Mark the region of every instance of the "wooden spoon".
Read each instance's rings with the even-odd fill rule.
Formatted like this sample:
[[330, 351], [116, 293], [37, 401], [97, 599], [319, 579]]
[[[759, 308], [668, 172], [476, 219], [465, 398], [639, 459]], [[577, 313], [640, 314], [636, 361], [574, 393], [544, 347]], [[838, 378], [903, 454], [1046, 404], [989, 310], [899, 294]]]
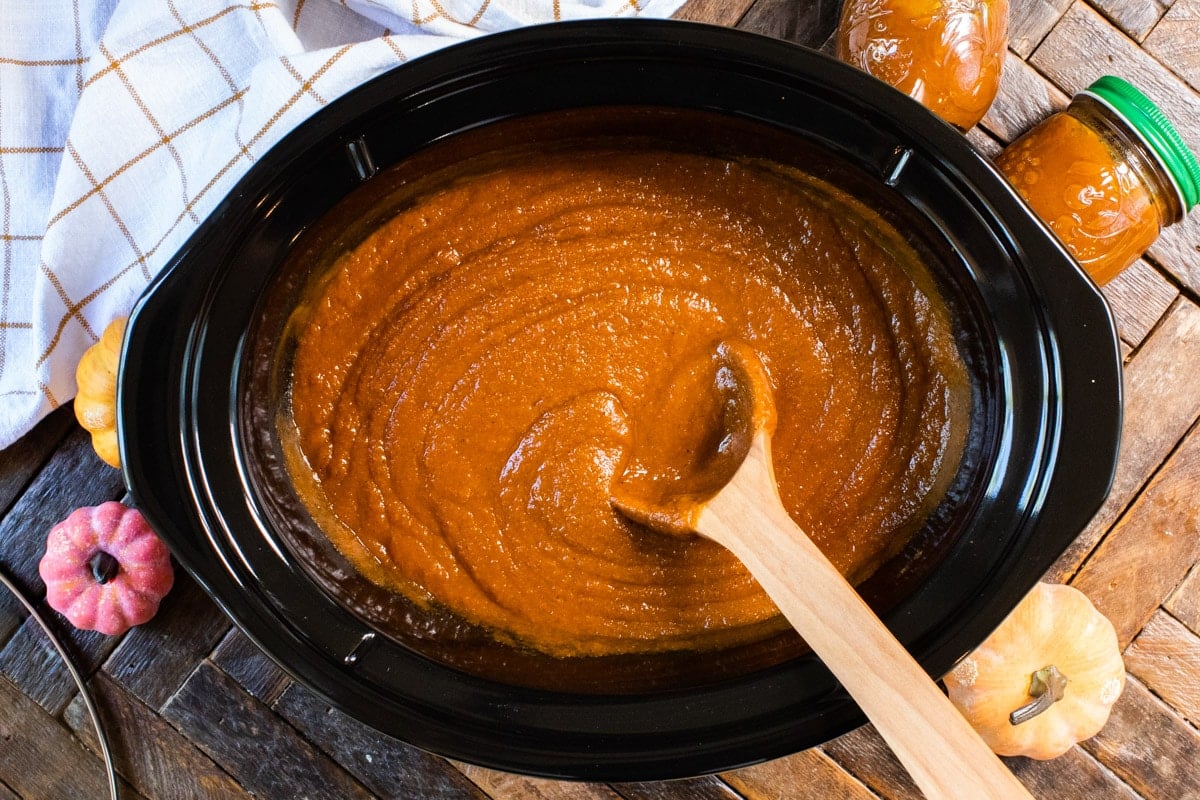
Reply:
[[935, 684], [786, 511], [778, 493], [771, 457], [771, 438], [776, 424], [771, 384], [757, 353], [745, 343], [720, 344], [717, 384], [726, 396], [721, 452], [709, 463], [732, 470], [732, 477], [709, 497], [696, 488], [704, 481], [648, 486], [644, 480], [620, 481], [613, 487], [613, 506], [625, 515], [658, 531], [676, 535], [696, 532], [724, 546], [739, 558], [793, 626], [852, 696], [901, 761], [924, 794], [932, 800], [1032, 798]]

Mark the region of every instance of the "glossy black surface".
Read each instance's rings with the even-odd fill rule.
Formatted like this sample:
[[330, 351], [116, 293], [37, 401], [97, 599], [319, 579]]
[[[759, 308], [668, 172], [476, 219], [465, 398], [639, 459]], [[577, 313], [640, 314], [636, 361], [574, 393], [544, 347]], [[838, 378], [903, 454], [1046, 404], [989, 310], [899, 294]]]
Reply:
[[887, 611], [886, 622], [932, 674], [939, 675], [982, 640], [1081, 530], [1109, 490], [1120, 428], [1119, 354], [1111, 317], [1098, 291], [991, 167], [952, 129], [883, 84], [819, 54], [747, 33], [680, 23], [630, 21], [557, 25], [488, 37], [417, 60], [353, 91], [290, 134], [255, 166], [160, 275], [134, 311], [126, 338], [118, 411], [125, 475], [135, 499], [178, 557], [248, 634], [292, 673], [354, 716], [414, 744], [466, 761], [548, 776], [632, 780], [711, 772], [793, 752], [839, 734], [862, 722], [859, 713], [816, 659], [805, 657], [713, 682], [634, 692], [531, 688], [453, 669], [377, 632], [319, 588], [281, 537], [247, 473], [245, 420], [238, 406], [254, 364], [242, 363], [259, 304], [298, 237], [362, 182], [362, 171], [345, 146], [361, 139], [381, 169], [455, 133], [510, 117], [592, 106], [647, 106], [715, 111], [767, 124], [850, 165], [914, 218], [942, 258], [942, 286], [964, 319], [982, 422], [950, 543], [931, 573]]

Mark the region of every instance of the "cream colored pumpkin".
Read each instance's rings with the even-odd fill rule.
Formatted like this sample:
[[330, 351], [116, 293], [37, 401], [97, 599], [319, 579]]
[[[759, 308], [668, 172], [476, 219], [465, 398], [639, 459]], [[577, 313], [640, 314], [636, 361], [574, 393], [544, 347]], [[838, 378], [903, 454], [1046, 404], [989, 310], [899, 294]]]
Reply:
[[[1125, 670], [1116, 634], [1111, 622], [1098, 611], [1083, 593], [1069, 586], [1039, 583], [980, 647], [957, 666], [944, 680], [951, 700], [997, 754], [1020, 755], [1043, 760], [1060, 756], [1075, 744], [1096, 734], [1103, 726], [1124, 686]], [[1010, 714], [1035, 700], [1030, 693], [1034, 673], [1052, 665], [1067, 679], [1061, 698], [1035, 716], [1019, 724], [1010, 723]]]
[[93, 447], [102, 460], [114, 467], [120, 467], [119, 448], [116, 427], [116, 398], [118, 365], [125, 327], [126, 319], [122, 317], [115, 320], [106, 327], [97, 343], [85, 351], [77, 367], [76, 376], [78, 389], [74, 404], [75, 416], [82, 426], [91, 433]]

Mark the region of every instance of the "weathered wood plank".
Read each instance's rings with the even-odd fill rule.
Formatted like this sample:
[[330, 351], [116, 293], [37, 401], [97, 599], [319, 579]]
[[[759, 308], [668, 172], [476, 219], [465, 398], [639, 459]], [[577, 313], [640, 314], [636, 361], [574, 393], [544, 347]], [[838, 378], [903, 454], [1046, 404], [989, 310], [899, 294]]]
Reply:
[[820, 48], [835, 31], [837, 27], [841, 4], [830, 0], [810, 0], [800, 3], [789, 0], [757, 0], [737, 25], [738, 28], [789, 41], [813, 48]]
[[965, 133], [965, 138], [981, 153], [989, 158], [993, 158], [1001, 152], [1003, 145], [981, 126], [976, 125]]
[[[102, 762], [84, 747], [60, 722], [49, 715], [8, 680], [0, 678], [0, 743], [0, 776], [13, 791], [30, 800], [69, 798], [105, 798], [109, 796], [107, 779]], [[122, 781], [120, 788], [123, 800], [139, 800], [143, 796]]]
[[1145, 341], [1126, 367], [1124, 376], [1125, 398], [1121, 451], [1111, 492], [1094, 518], [1048, 573], [1048, 580], [1066, 582], [1200, 414], [1200, 393], [1195, 390], [1195, 376], [1200, 373], [1200, 308], [1181, 298], [1168, 313], [1161, 324]]
[[[26, 616], [24, 609], [4, 588], [0, 588], [0, 644], [6, 642], [21, 625]], [[0, 565], [1, 570], [4, 565]]]
[[282, 692], [272, 709], [291, 723], [298, 731], [373, 792], [382, 797], [418, 796], [426, 800], [480, 800], [486, 796], [458, 770], [445, 760], [380, 733], [334, 708], [305, 687], [293, 682]]
[[877, 794], [889, 800], [922, 800], [923, 796], [903, 767], [874, 727], [868, 724], [823, 745], [821, 749], [848, 772], [855, 776]]
[[1056, 759], [1041, 761], [1025, 758], [1007, 758], [1003, 760], [1035, 797], [1046, 798], [1105, 798], [1109, 800], [1139, 800], [1138, 795], [1107, 768], [1081, 748], [1075, 747]]
[[21, 800], [21, 798], [17, 795], [4, 783], [0, 780], [0, 800]]
[[1200, 638], [1168, 614], [1160, 610], [1153, 615], [1124, 653], [1127, 670], [1167, 703], [1177, 713], [1194, 724], [1200, 721]]
[[[1194, 212], [1188, 214], [1182, 222], [1165, 228], [1160, 236], [1147, 252], [1147, 257], [1164, 268], [1190, 290], [1193, 296], [1200, 294], [1200, 215]], [[1193, 152], [1200, 152], [1200, 148], [1192, 145]]]
[[1163, 108], [1177, 125], [1185, 139], [1191, 143], [1200, 138], [1200, 120], [1191, 119], [1188, 112], [1194, 110], [1198, 101], [1195, 95], [1184, 82], [1169, 72], [1164, 66], [1118, 30], [1090, 5], [1083, 3], [1073, 3], [1053, 27], [1028, 61], [1067, 94], [1072, 94], [1083, 89], [1103, 74], [1117, 74], [1136, 84]]
[[1137, 680], [1130, 678], [1127, 682], [1122, 696], [1114, 706], [1112, 716], [1100, 733], [1081, 744], [1087, 751], [1144, 797], [1166, 800], [1195, 800], [1200, 797], [1200, 732], [1180, 719]]
[[251, 794], [272, 798], [369, 798], [370, 793], [341, 768], [308, 743], [292, 728], [215, 667], [205, 661], [163, 708], [162, 715]]
[[820, 52], [831, 57], [837, 57], [837, 33], [835, 29], [817, 49]]
[[699, 778], [678, 780], [667, 782], [621, 783], [613, 784], [612, 788], [618, 792], [625, 800], [740, 800], [740, 796], [726, 784], [713, 776]]
[[[1136, 794], [1096, 760], [1077, 747], [1051, 762], [1022, 758], [1006, 758], [1005, 763], [1036, 797], [1078, 798], [1095, 797], [1136, 799]], [[879, 795], [888, 800], [922, 800], [923, 796], [873, 727], [868, 725], [823, 746], [827, 753]]]
[[39, 471], [75, 422], [72, 409], [69, 405], [54, 411], [32, 430], [11, 446], [0, 451], [0, 514], [7, 510], [36, 473]]
[[1112, 308], [1121, 339], [1136, 348], [1145, 338], [1179, 296], [1178, 289], [1144, 259], [1140, 259], [1103, 286], [1103, 292]]
[[575, 783], [528, 777], [454, 761], [453, 765], [487, 794], [496, 800], [619, 800], [619, 795], [611, 788], [604, 784], [579, 782]]
[[1164, 604], [1165, 608], [1181, 622], [1200, 636], [1200, 564], [1196, 564], [1189, 573]]
[[745, 14], [754, 2], [754, 0], [689, 0], [672, 16], [676, 19], [728, 26], [734, 26]]
[[1023, 58], [1027, 58], [1043, 40], [1071, 4], [1072, 0], [1011, 0], [1009, 19], [1009, 48]]
[[1088, 595], [1098, 609], [1112, 621], [1122, 647], [1128, 644], [1180, 582], [1200, 556], [1200, 511], [1195, 502], [1200, 493], [1200, 428], [1193, 430], [1152, 480], [1144, 492], [1098, 547], [1070, 583]]
[[1025, 62], [1009, 51], [1004, 64], [1000, 86], [995, 100], [980, 124], [1005, 143], [1010, 142], [1039, 122], [1067, 105], [1069, 98]]
[[237, 628], [231, 628], [211, 656], [212, 662], [241, 685], [249, 694], [267, 705], [271, 705], [291, 682], [286, 673]]
[[[147, 798], [171, 798], [175, 800], [241, 800], [250, 797], [234, 780], [152, 710], [106, 675], [100, 673], [89, 683], [111, 744], [117, 772]], [[99, 748], [92, 722], [78, 694], [64, 712], [64, 720], [80, 740], [95, 754]]]
[[180, 686], [202, 658], [212, 650], [230, 627], [230, 622], [186, 572], [177, 566], [174, 586], [163, 602], [158, 614], [149, 622], [130, 631], [102, 666], [103, 671], [152, 708], [159, 709]]
[[[1195, 89], [1200, 90], [1200, 36], [1196, 35], [1200, 27], [1200, 0], [1177, 0], [1144, 39], [1143, 47]], [[1150, 3], [1155, 0], [1143, 0]]]
[[[1131, 81], [1149, 96], [1173, 122], [1193, 151], [1200, 152], [1200, 95], [1111, 25], [1087, 4], [1081, 2], [1073, 4], [1030, 59], [1032, 64], [1069, 95], [1079, 91], [1104, 74], [1119, 75]], [[1149, 251], [1149, 255], [1195, 293], [1200, 293], [1200, 215], [1191, 214], [1183, 223], [1166, 228]]]
[[865, 785], [818, 749], [810, 749], [797, 754], [722, 774], [724, 780], [748, 800], [766, 800], [779, 797], [783, 787], [787, 787], [787, 796], [796, 800], [872, 800], [875, 796]]
[[[120, 496], [122, 489], [120, 474], [100, 461], [90, 447], [90, 435], [76, 425], [59, 445], [50, 459], [0, 521], [0, 566], [27, 595], [35, 598], [43, 595], [44, 587], [36, 568], [45, 549], [45, 539], [50, 527], [79, 506], [96, 504]], [[8, 639], [26, 613], [8, 593], [0, 591], [0, 641]]]
[[1127, 35], [1138, 42], [1143, 41], [1167, 11], [1167, 6], [1158, 0], [1089, 0], [1101, 13]]
[[[34, 619], [28, 618], [0, 652], [0, 672], [49, 713], [57, 717], [77, 691], [77, 687], [60, 657]], [[62, 618], [55, 615], [50, 624], [58, 623], [56, 630], [84, 675], [90, 675], [117, 644], [120, 639], [91, 631], [76, 631]]]

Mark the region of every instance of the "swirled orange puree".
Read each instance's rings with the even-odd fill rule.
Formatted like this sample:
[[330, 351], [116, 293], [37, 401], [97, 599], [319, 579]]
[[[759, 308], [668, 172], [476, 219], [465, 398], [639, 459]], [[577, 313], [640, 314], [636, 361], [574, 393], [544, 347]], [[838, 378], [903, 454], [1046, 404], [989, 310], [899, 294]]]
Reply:
[[[293, 322], [300, 331], [292, 373], [292, 414], [305, 464], [292, 470], [333, 544], [369, 579], [486, 627], [500, 639], [560, 656], [717, 647], [769, 635], [785, 627], [773, 605], [731, 554], [705, 539], [668, 537], [630, 522], [610, 506], [610, 486], [627, 468], [671, 476], [679, 459], [704, 458], [721, 436], [720, 399], [713, 390], [716, 343], [734, 339], [754, 347], [769, 371], [778, 412], [774, 457], [783, 502], [844, 573], [859, 581], [901, 547], [929, 511], [957, 464], [955, 399], [966, 383], [948, 319], [915, 252], [882, 218], [824, 182], [779, 165], [649, 149], [630, 151], [597, 145], [469, 170], [423, 193], [338, 261]], [[639, 444], [670, 440], [669, 456], [628, 463]]]

